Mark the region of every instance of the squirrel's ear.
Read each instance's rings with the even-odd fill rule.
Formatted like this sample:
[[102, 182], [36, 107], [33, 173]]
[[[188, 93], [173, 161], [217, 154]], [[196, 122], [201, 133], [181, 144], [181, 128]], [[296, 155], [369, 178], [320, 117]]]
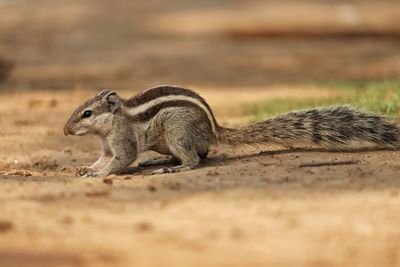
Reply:
[[101, 97], [105, 96], [105, 95], [110, 93], [114, 91], [107, 89], [105, 89], [100, 91], [96, 94], [96, 97]]
[[110, 112], [115, 113], [120, 107], [122, 103], [122, 101], [120, 97], [118, 96], [116, 92], [108, 90], [105, 90], [101, 92], [97, 95], [102, 97], [102, 101], [106, 102], [109, 110]]

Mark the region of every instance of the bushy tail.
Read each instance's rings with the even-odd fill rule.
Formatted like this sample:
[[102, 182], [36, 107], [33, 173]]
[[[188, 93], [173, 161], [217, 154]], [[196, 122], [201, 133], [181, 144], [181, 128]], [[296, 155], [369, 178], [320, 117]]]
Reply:
[[378, 115], [355, 110], [346, 106], [339, 107], [321, 108], [286, 113], [273, 118], [258, 122], [238, 129], [220, 128], [219, 133], [219, 138], [221, 143], [233, 145], [248, 144], [277, 144], [287, 146], [316, 145], [328, 148], [339, 148], [349, 146], [356, 147], [366, 145], [373, 145], [385, 147], [400, 148], [400, 128], [393, 123]]

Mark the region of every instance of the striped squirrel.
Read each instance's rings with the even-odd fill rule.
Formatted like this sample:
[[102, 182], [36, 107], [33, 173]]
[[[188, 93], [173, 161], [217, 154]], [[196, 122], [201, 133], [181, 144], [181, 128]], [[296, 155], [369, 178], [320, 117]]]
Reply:
[[119, 172], [136, 160], [139, 153], [149, 150], [172, 156], [169, 160], [151, 160], [143, 162], [140, 166], [150, 166], [164, 164], [170, 161], [180, 162], [180, 165], [162, 168], [153, 172], [155, 174], [176, 172], [195, 168], [199, 163], [200, 159], [207, 156], [210, 145], [220, 143], [232, 145], [251, 144], [276, 144], [289, 147], [293, 146], [316, 145], [327, 149], [347, 147], [359, 148], [363, 145], [373, 145], [381, 147], [400, 148], [400, 128], [378, 115], [358, 111], [346, 106], [322, 108], [291, 112], [268, 119], [236, 129], [224, 128], [218, 124], [207, 102], [200, 96], [191, 90], [173, 86], [158, 86], [146, 90], [129, 99], [123, 99], [114, 91], [104, 90], [80, 106], [74, 111], [64, 127], [65, 135], [80, 135], [91, 134], [98, 135], [102, 142], [102, 152], [98, 160], [91, 167], [82, 167], [77, 169], [77, 175], [85, 177], [96, 176], [105, 176]]

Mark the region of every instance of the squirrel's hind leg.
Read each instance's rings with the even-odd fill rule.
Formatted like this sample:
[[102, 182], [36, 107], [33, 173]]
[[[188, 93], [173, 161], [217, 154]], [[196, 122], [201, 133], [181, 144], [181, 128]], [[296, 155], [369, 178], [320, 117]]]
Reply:
[[212, 144], [213, 140], [212, 136], [213, 136], [209, 120], [203, 113], [191, 108], [173, 108], [175, 109], [170, 109], [160, 114], [157, 122], [153, 125], [159, 125], [160, 130], [159, 131], [163, 133], [163, 141], [168, 149], [170, 154], [180, 160], [181, 165], [162, 168], [153, 172], [155, 174], [177, 172], [186, 170], [190, 170], [198, 166], [200, 161], [200, 157], [204, 157], [207, 155], [209, 146]]
[[153, 175], [158, 174], [170, 173], [174, 173], [189, 170], [193, 169], [187, 166], [182, 164], [183, 165], [179, 165], [171, 167], [164, 167], [156, 170], [152, 172]]
[[176, 164], [180, 163], [179, 159], [175, 158], [177, 157], [170, 156], [169, 158], [163, 159], [152, 159], [146, 160], [142, 162], [138, 163], [139, 167], [149, 167], [163, 165], [172, 164]]
[[174, 173], [182, 171], [190, 170], [194, 168], [199, 165], [200, 159], [200, 158], [194, 148], [193, 146], [192, 148], [184, 147], [181, 143], [180, 145], [179, 140], [177, 144], [176, 142], [170, 149], [172, 154], [181, 161], [182, 164], [176, 166], [170, 167], [166, 167], [153, 171], [152, 174]]

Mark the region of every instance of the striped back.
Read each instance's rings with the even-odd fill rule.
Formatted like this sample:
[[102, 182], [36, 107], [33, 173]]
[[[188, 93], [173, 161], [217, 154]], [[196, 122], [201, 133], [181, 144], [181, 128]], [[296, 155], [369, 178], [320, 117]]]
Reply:
[[194, 107], [204, 112], [208, 119], [212, 130], [214, 134], [217, 134], [218, 125], [212, 111], [206, 101], [196, 93], [188, 89], [172, 86], [157, 86], [145, 90], [132, 98], [124, 102], [124, 106], [128, 109], [128, 113], [132, 118], [133, 120], [143, 122], [147, 121], [154, 117], [157, 113], [164, 109], [174, 107]]

